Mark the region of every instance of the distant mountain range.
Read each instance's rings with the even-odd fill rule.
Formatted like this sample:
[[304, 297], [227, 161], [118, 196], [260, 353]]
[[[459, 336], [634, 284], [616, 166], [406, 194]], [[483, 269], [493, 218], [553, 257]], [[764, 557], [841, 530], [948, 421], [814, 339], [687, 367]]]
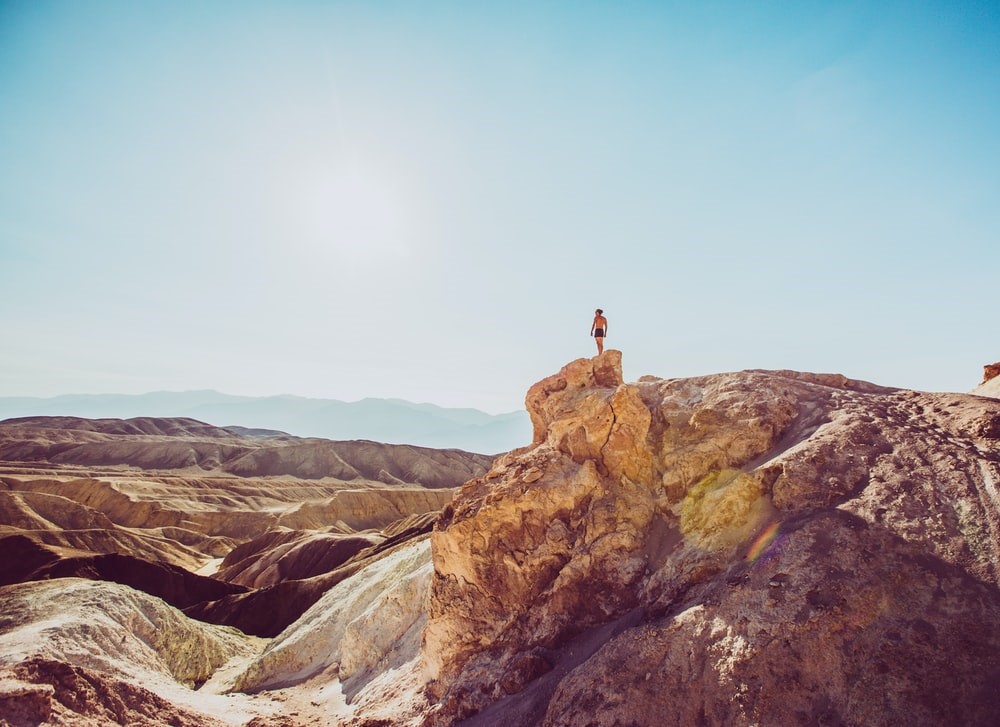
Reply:
[[136, 395], [66, 395], [49, 398], [23, 397], [0, 397], [0, 419], [34, 416], [74, 416], [90, 418], [189, 417], [217, 426], [271, 429], [302, 437], [319, 437], [338, 440], [364, 439], [393, 444], [409, 444], [438, 448], [455, 448], [486, 454], [501, 453], [530, 443], [532, 431], [526, 410], [494, 415], [470, 408], [445, 408], [430, 404], [416, 404], [405, 400], [369, 398], [354, 402], [292, 396], [252, 397], [234, 396], [211, 390], [178, 392], [162, 391]]

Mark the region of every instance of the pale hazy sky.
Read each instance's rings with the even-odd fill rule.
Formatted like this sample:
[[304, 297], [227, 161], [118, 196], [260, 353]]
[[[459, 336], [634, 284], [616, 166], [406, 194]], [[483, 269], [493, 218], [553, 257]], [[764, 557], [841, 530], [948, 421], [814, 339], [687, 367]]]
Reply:
[[215, 388], [236, 395], [292, 394], [352, 400], [373, 395], [506, 412], [521, 407], [526, 387], [574, 358], [592, 355], [591, 316], [601, 306], [609, 319], [608, 346], [624, 350], [625, 378], [689, 376], [754, 367], [833, 372], [895, 386], [964, 392], [978, 384], [982, 365], [1000, 359], [997, 307], [1000, 269], [1000, 20], [996, 2], [249, 2], [25, 2], [0, 3], [0, 396]]

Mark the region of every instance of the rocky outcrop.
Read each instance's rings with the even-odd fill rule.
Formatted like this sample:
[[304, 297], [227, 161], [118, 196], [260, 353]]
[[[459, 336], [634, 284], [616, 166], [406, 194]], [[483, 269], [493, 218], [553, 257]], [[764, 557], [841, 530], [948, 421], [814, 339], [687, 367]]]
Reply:
[[1000, 654], [1000, 405], [976, 397], [895, 390], [832, 375], [753, 371], [677, 380], [644, 377], [634, 384], [622, 383], [619, 352], [608, 351], [595, 359], [575, 361], [531, 388], [526, 398], [534, 429], [533, 445], [500, 458], [486, 475], [462, 486], [431, 535], [434, 573], [423, 649], [430, 693], [440, 704], [431, 721], [444, 725], [475, 714], [482, 725], [501, 717], [508, 724], [758, 724], [989, 723], [1000, 718], [1000, 706], [992, 696]]
[[593, 658], [561, 680], [541, 722], [545, 725], [592, 724], [650, 724], [651, 715], [657, 725], [728, 724], [748, 725], [881, 724], [934, 725], [996, 723], [1000, 701], [993, 690], [1000, 666], [997, 588], [977, 581], [960, 567], [952, 566], [859, 517], [834, 508], [811, 517], [784, 522], [777, 545], [765, 551], [767, 561], [735, 563], [717, 577], [694, 582], [695, 592], [657, 604], [647, 612], [645, 622], [611, 639]]
[[972, 393], [980, 396], [984, 396], [994, 398], [1000, 398], [1000, 362], [993, 364], [984, 366], [984, 374], [983, 381]]

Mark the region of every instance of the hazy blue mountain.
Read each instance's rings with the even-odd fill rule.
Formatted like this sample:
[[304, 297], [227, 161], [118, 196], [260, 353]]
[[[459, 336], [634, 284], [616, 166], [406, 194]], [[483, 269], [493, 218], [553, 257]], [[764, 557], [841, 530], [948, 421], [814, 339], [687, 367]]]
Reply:
[[299, 436], [344, 440], [365, 439], [388, 443], [411, 444], [439, 448], [456, 448], [487, 454], [501, 453], [530, 443], [532, 428], [526, 411], [493, 415], [474, 409], [441, 407], [431, 404], [417, 404], [398, 399], [370, 398], [355, 402], [307, 398], [287, 395], [267, 397], [242, 397], [206, 390], [202, 391], [170, 392], [161, 391], [137, 395], [66, 395], [49, 398], [19, 397], [0, 397], [0, 419], [30, 416], [76, 416], [89, 418], [190, 417], [213, 425], [278, 430]]

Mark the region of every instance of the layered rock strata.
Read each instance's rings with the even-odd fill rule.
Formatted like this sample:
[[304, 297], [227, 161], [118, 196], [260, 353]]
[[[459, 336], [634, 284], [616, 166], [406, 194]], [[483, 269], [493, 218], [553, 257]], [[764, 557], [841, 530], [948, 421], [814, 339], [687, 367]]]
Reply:
[[429, 533], [437, 515], [429, 513], [406, 519], [384, 533], [387, 537], [374, 545], [360, 550], [341, 564], [322, 574], [306, 578], [290, 579], [246, 593], [237, 593], [213, 601], [200, 603], [184, 610], [189, 616], [213, 623], [232, 626], [255, 636], [274, 637], [294, 623], [332, 588], [372, 566], [400, 547]]
[[460, 451], [363, 441], [336, 441], [287, 435], [260, 437], [245, 434], [246, 430], [221, 428], [186, 418], [85, 419], [74, 417], [31, 417], [0, 421], [0, 461], [28, 465], [96, 467], [132, 467], [147, 470], [186, 470], [232, 474], [242, 477], [292, 477], [305, 480], [327, 478], [343, 480], [365, 480], [387, 484], [417, 483], [426, 487], [452, 487], [488, 468], [492, 457]]
[[425, 603], [431, 574], [429, 541], [425, 536], [395, 549], [369, 564], [354, 577], [333, 587], [297, 621], [271, 641], [263, 653], [236, 681], [235, 688], [242, 691], [258, 691], [302, 682], [327, 670], [329, 677], [339, 679], [349, 692], [356, 692], [373, 673], [408, 662], [418, 656], [421, 632], [426, 620]]
[[0, 422], [0, 553], [0, 585], [70, 576], [119, 582], [156, 596], [200, 618], [238, 626], [255, 634], [272, 636], [293, 621], [331, 585], [355, 571], [381, 545], [391, 546], [400, 531], [415, 535], [413, 518], [424, 518], [416, 529], [422, 531], [452, 496], [451, 488], [486, 470], [491, 459], [480, 454], [360, 441], [340, 442], [301, 439], [280, 434], [258, 437], [237, 428], [223, 429], [190, 419], [89, 420], [70, 417], [38, 417]]
[[431, 695], [439, 704], [429, 722], [446, 725], [478, 714], [469, 724], [673, 724], [983, 724], [1000, 719], [993, 688], [1000, 666], [1000, 402], [956, 394], [929, 394], [885, 388], [835, 375], [751, 371], [679, 380], [622, 381], [619, 351], [607, 351], [597, 358], [576, 360], [529, 390], [526, 401], [534, 428], [533, 445], [498, 459], [489, 473], [462, 486], [431, 534], [434, 572], [423, 651]]

